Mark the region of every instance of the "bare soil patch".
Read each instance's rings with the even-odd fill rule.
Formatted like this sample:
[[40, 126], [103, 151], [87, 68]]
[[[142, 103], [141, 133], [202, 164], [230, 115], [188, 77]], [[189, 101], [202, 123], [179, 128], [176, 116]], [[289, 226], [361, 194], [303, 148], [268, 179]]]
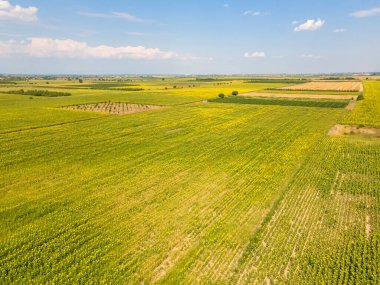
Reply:
[[163, 108], [163, 106], [152, 105], [136, 104], [127, 103], [119, 102], [102, 102], [100, 103], [84, 104], [61, 107], [65, 109], [76, 110], [87, 111], [105, 113], [120, 115], [122, 115], [143, 112]]
[[368, 238], [370, 236], [371, 230], [370, 216], [368, 215], [366, 215], [366, 237]]
[[357, 81], [341, 81], [337, 82], [337, 81], [333, 82], [329, 81], [313, 81], [315, 82], [310, 82], [302, 84], [300, 84], [278, 88], [278, 89], [287, 90], [305, 90], [312, 91], [310, 90], [321, 91], [362, 91], [362, 83]]
[[247, 93], [243, 93], [238, 96], [255, 97], [261, 97], [282, 98], [295, 98], [316, 99], [327, 99], [346, 100], [356, 100], [358, 96], [354, 95], [335, 95], [315, 94], [296, 94], [276, 93], [264, 93], [254, 92], [251, 92]]
[[330, 130], [328, 134], [331, 136], [352, 136], [371, 137], [380, 139], [380, 128], [374, 127], [365, 126], [351, 125], [347, 125], [335, 124]]
[[357, 101], [352, 101], [347, 105], [346, 109], [348, 110], [352, 110], [356, 107], [357, 103]]

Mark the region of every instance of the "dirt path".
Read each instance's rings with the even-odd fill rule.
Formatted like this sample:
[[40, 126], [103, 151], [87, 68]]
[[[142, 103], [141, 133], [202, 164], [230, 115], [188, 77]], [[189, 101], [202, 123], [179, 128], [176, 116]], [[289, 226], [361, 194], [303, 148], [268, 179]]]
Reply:
[[359, 92], [363, 92], [364, 91], [364, 87], [362, 81], [360, 84]]
[[250, 93], [245, 93], [239, 94], [239, 96], [254, 97], [261, 97], [282, 98], [296, 98], [317, 99], [321, 99], [352, 100], [356, 100], [358, 96], [354, 95], [336, 95], [316, 94], [296, 94], [276, 93], [266, 93], [252, 92], [248, 92]]
[[353, 110], [356, 106], [357, 105], [357, 101], [351, 101], [346, 107], [345, 109], [349, 110]]

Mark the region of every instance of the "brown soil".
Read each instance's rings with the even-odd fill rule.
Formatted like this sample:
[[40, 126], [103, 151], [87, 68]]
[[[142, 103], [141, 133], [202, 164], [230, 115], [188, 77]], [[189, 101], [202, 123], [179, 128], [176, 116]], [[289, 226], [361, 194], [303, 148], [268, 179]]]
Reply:
[[363, 127], [355, 125], [345, 125], [337, 124], [332, 127], [328, 133], [331, 136], [355, 136], [368, 137], [379, 138], [380, 140], [380, 128], [375, 127], [363, 126]]
[[347, 91], [360, 91], [362, 87], [362, 83], [357, 81], [341, 81], [337, 82], [325, 81], [315, 81], [313, 82], [309, 82], [307, 83], [294, 85], [290, 86], [286, 86], [278, 89], [294, 90], [318, 90], [316, 91], [322, 90], [320, 91], [326, 90]]
[[366, 237], [368, 238], [370, 236], [371, 230], [370, 216], [368, 215], [366, 215]]
[[317, 99], [321, 99], [352, 100], [356, 100], [357, 96], [355, 95], [335, 95], [315, 94], [295, 94], [275, 93], [264, 93], [254, 92], [251, 92], [247, 93], [243, 93], [238, 96], [255, 97], [261, 97], [282, 98], [296, 98]]
[[86, 104], [76, 105], [61, 107], [65, 109], [77, 110], [106, 113], [121, 115], [136, 113], [147, 111], [154, 110], [162, 108], [162, 106], [152, 105], [134, 104], [126, 103], [118, 102], [120, 103], [112, 102], [100, 102], [102, 103]]
[[357, 103], [357, 101], [351, 101], [346, 107], [347, 110], [352, 110], [356, 107]]

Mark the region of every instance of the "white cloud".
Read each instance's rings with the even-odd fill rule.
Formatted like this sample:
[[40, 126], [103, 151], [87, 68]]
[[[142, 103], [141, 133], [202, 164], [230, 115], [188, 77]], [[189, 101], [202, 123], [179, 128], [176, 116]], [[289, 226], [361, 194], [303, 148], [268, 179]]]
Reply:
[[148, 60], [159, 59], [182, 59], [187, 60], [190, 56], [181, 56], [175, 52], [169, 51], [163, 51], [157, 48], [147, 48], [143, 46], [125, 46], [115, 47], [104, 45], [94, 46], [90, 46], [86, 43], [77, 41], [70, 39], [32, 38], [31, 38], [26, 41], [17, 42], [13, 41], [0, 42], [0, 54], [6, 56], [16, 54], [23, 54], [40, 58], [77, 58], [116, 59], [144, 59]]
[[21, 41], [17, 42], [13, 40], [9, 40], [7, 41], [0, 41], [0, 57], [5, 57], [14, 54], [22, 54], [26, 52], [25, 44], [26, 42], [25, 41]]
[[225, 8], [229, 8], [229, 4], [224, 4], [223, 7]]
[[244, 55], [244, 57], [249, 58], [262, 58], [266, 56], [265, 52], [261, 51], [258, 51], [250, 53], [246, 52]]
[[325, 21], [318, 18], [317, 20], [311, 19], [308, 20], [304, 23], [294, 28], [295, 33], [296, 32], [307, 31], [314, 31], [320, 28], [324, 25]]
[[244, 12], [243, 15], [246, 16], [264, 16], [269, 14], [268, 12], [264, 12], [256, 11], [248, 10]]
[[302, 58], [311, 59], [319, 59], [323, 58], [323, 56], [311, 54], [305, 54], [301, 55]]
[[144, 22], [145, 20], [130, 14], [123, 12], [113, 12], [112, 15], [113, 15], [117, 18], [124, 19], [131, 22]]
[[12, 49], [13, 41], [3, 41], [5, 42], [0, 42], [0, 56], [5, 56], [11, 53], [12, 53]]
[[38, 10], [38, 8], [32, 6], [28, 7], [22, 7], [18, 5], [12, 5], [9, 1], [1, 0], [0, 1], [0, 20], [7, 20], [24, 21], [29, 22], [38, 20], [37, 14]]
[[125, 12], [118, 12], [106, 13], [102, 13], [82, 12], [78, 12], [78, 14], [83, 16], [97, 18], [113, 18], [126, 20], [130, 22], [141, 22], [139, 23], [145, 22], [149, 22], [149, 20], [143, 19]]
[[334, 29], [333, 32], [336, 33], [341, 33], [346, 32], [346, 29], [340, 28], [336, 28], [338, 29]]
[[299, 22], [294, 20], [294, 22], [293, 20], [291, 24], [293, 25], [297, 25]]
[[351, 16], [359, 18], [368, 17], [373, 16], [380, 15], [380, 7], [376, 7], [371, 9], [366, 10], [362, 10], [356, 11], [350, 14]]
[[129, 32], [126, 34], [130, 35], [135, 36], [143, 36], [144, 34], [140, 32]]

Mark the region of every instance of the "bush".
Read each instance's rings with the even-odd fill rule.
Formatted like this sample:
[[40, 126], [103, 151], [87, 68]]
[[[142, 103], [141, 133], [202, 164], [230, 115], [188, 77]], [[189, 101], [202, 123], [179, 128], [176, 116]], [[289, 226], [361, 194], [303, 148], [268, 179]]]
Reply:
[[358, 98], [357, 96], [357, 101], [361, 100], [365, 99], [364, 98], [363, 94], [359, 94]]
[[234, 91], [231, 93], [233, 96], [237, 96], [238, 95], [238, 91]]
[[226, 96], [222, 93], [221, 93], [217, 96], [220, 98], [224, 98]]

